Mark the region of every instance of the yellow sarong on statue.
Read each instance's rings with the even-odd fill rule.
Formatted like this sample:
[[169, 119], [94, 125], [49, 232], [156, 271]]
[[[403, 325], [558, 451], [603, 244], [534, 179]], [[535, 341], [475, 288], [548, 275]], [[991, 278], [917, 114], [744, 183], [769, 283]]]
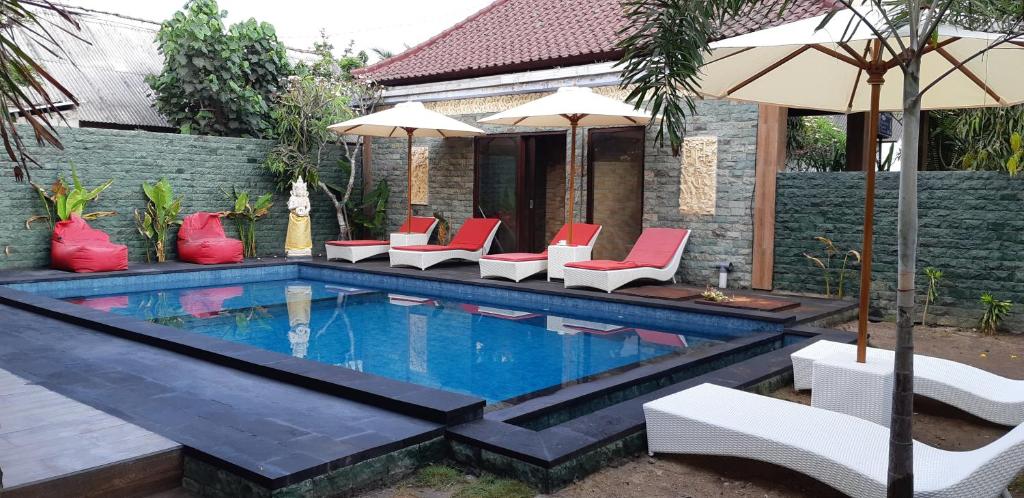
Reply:
[[289, 213], [289, 221], [285, 244], [286, 251], [297, 251], [312, 250], [311, 226], [309, 216], [300, 216], [294, 213]]

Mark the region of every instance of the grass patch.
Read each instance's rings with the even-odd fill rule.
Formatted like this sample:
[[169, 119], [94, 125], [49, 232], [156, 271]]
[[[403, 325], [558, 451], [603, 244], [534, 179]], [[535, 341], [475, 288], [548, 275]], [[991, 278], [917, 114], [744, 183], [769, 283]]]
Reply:
[[490, 476], [484, 476], [474, 482], [464, 487], [454, 494], [452, 498], [533, 498], [536, 494], [533, 489], [519, 481], [507, 479], [501, 479]]
[[457, 469], [443, 465], [430, 465], [418, 471], [415, 477], [415, 485], [419, 487], [436, 488], [449, 488], [464, 481], [463, 473]]

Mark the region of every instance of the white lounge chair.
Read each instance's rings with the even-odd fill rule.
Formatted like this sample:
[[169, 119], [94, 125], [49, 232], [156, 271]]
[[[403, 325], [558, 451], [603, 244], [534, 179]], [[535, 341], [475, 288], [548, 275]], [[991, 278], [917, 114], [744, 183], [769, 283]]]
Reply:
[[664, 281], [670, 280], [675, 281], [675, 274], [680, 264], [680, 260], [690, 233], [689, 230], [668, 228], [646, 228], [642, 233], [626, 258], [622, 261], [602, 260], [584, 261], [565, 264], [564, 283], [565, 288], [576, 287], [589, 287], [604, 290], [609, 293], [625, 284], [642, 279], [648, 279]]
[[[530, 276], [546, 271], [548, 267], [548, 249], [540, 253], [507, 253], [483, 256], [480, 259], [480, 270], [481, 278], [496, 277], [505, 278], [518, 282]], [[577, 223], [573, 225], [574, 233], [573, 238], [577, 245], [587, 247], [591, 252], [601, 230], [601, 225]], [[549, 245], [555, 245], [568, 238], [568, 225], [564, 225], [556, 234]], [[589, 250], [586, 255], [589, 259]]]
[[389, 251], [390, 261], [390, 266], [411, 266], [423, 270], [444, 261], [455, 260], [479, 261], [480, 257], [488, 252], [498, 229], [501, 220], [486, 218], [469, 218], [464, 223], [448, 245], [413, 245], [392, 247]]
[[325, 242], [326, 250], [326, 256], [328, 260], [346, 260], [353, 263], [370, 257], [387, 253], [391, 245], [418, 245], [427, 244], [431, 235], [438, 223], [438, 219], [434, 217], [413, 217], [401, 226], [398, 232], [390, 234], [390, 241], [376, 240], [351, 240], [329, 241]]
[[[1009, 379], [968, 365], [944, 359], [921, 355], [914, 355], [914, 390], [916, 394], [942, 402], [989, 421], [1008, 426], [1024, 425], [1024, 380]], [[794, 374], [794, 387], [799, 390], [810, 389], [813, 383], [813, 366], [815, 360], [847, 354], [851, 362], [855, 361], [856, 345], [821, 340], [791, 354]], [[868, 354], [890, 362], [894, 362], [894, 351], [875, 348], [868, 348]]]
[[[807, 475], [851, 496], [858, 497], [885, 497], [886, 491], [889, 429], [852, 416], [709, 384], [702, 385], [644, 404], [649, 452], [730, 456], [762, 461], [785, 467]], [[999, 496], [1024, 467], [1024, 424], [986, 446], [972, 451], [958, 452], [942, 450], [914, 441], [914, 497], [976, 497], [983, 498]]]

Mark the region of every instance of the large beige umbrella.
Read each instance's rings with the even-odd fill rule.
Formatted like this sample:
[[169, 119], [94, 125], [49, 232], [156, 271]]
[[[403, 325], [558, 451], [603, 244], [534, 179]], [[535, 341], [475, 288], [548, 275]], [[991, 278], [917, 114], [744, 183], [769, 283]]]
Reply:
[[578, 126], [618, 126], [645, 125], [651, 121], [650, 114], [634, 108], [634, 106], [593, 92], [590, 88], [578, 87], [562, 87], [552, 94], [479, 120], [481, 123], [539, 127], [571, 127], [570, 173], [568, 223], [568, 242], [572, 244], [575, 196], [576, 137]]
[[[700, 93], [713, 97], [843, 113], [870, 111], [865, 197], [864, 234], [859, 306], [858, 361], [865, 361], [872, 250], [876, 143], [879, 110], [898, 111], [903, 109], [903, 75], [899, 67], [900, 47], [907, 44], [909, 39], [906, 28], [894, 34], [885, 21], [886, 14], [871, 5], [837, 12], [824, 26], [825, 16], [819, 16], [715, 42], [710, 45], [711, 55], [701, 71]], [[1024, 64], [1024, 40], [1005, 40], [1003, 35], [965, 30], [956, 26], [939, 25], [935, 42], [926, 49], [921, 68], [922, 109], [967, 108], [1010, 105], [1024, 102], [1024, 87], [1019, 80]], [[881, 33], [892, 52], [885, 49], [877, 33]], [[986, 47], [993, 47], [990, 51], [980, 54]]]
[[[426, 109], [421, 102], [405, 102], [383, 111], [359, 117], [329, 126], [329, 130], [342, 135], [353, 135], [383, 137], [399, 137], [405, 135], [407, 139], [407, 221], [412, 219], [412, 145], [414, 137], [432, 137], [437, 138], [466, 137], [484, 134], [484, 131], [439, 113]], [[411, 222], [405, 225], [411, 228]]]

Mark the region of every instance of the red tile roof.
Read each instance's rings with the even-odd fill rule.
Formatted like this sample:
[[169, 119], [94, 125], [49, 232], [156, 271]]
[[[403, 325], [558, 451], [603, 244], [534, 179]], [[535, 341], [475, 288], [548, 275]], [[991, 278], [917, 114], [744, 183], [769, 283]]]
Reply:
[[[620, 38], [619, 31], [627, 24], [619, 0], [496, 0], [485, 8], [428, 40], [398, 55], [356, 72], [389, 86], [430, 82], [615, 60], [622, 55], [616, 44]], [[725, 37], [821, 14], [831, 8], [832, 3], [826, 0], [794, 0], [783, 17], [778, 16], [778, 5], [781, 0], [768, 0], [748, 14], [727, 23], [721, 31]]]

